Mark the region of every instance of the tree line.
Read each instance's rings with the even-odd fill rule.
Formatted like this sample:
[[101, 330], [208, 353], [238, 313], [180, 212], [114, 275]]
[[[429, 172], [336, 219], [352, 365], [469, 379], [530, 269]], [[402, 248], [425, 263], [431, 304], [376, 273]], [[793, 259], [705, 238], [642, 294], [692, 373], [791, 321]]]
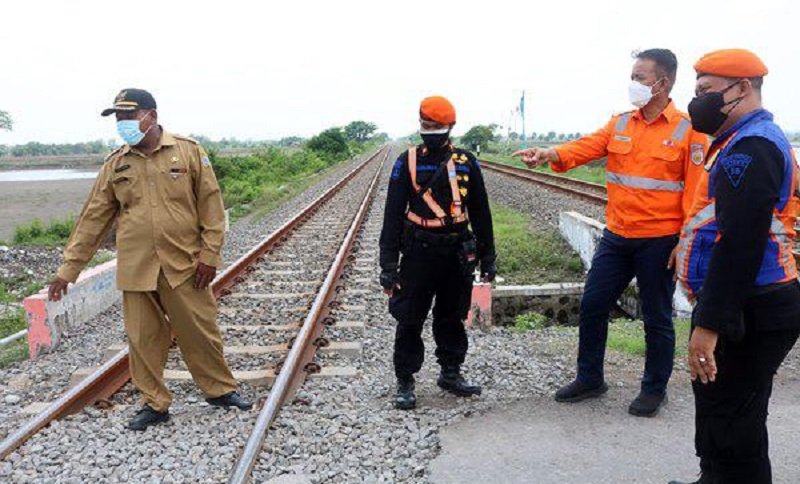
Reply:
[[[223, 138], [215, 142], [203, 135], [194, 134], [190, 135], [208, 149], [219, 153], [229, 151], [254, 151], [271, 147], [288, 148], [298, 148], [305, 145], [312, 150], [325, 153], [335, 158], [345, 158], [350, 155], [353, 143], [364, 143], [368, 141], [388, 142], [389, 138], [385, 133], [376, 134], [377, 124], [358, 120], [341, 127], [330, 128], [308, 139], [296, 136], [287, 137], [277, 140], [241, 140], [234, 138]], [[105, 154], [119, 146], [119, 142], [113, 139], [76, 143], [41, 143], [35, 141], [17, 145], [0, 145], [0, 157], [23, 157], [89, 155]], [[0, 110], [0, 129], [9, 130], [13, 129], [13, 123], [8, 113]]]
[[[489, 124], [487, 125], [477, 125], [470, 128], [465, 134], [460, 137], [460, 143], [466, 146], [474, 149], [478, 146], [485, 148], [489, 146], [493, 143], [501, 142], [505, 140], [514, 142], [523, 140], [521, 134], [513, 131], [508, 133], [504, 136], [501, 132], [501, 127], [496, 124]], [[554, 131], [550, 131], [546, 133], [539, 133], [533, 132], [526, 135], [526, 140], [530, 141], [549, 142], [562, 142], [579, 138], [582, 134], [578, 132], [572, 133], [558, 133]]]

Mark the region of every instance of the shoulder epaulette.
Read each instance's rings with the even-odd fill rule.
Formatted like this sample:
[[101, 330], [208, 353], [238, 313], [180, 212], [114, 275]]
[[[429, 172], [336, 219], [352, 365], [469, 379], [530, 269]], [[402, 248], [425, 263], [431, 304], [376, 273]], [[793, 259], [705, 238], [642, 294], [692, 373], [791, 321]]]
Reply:
[[173, 134], [172, 136], [177, 139], [190, 142], [194, 144], [199, 145], [198, 141], [190, 137], [181, 135]]
[[109, 161], [117, 155], [120, 154], [124, 146], [124, 145], [119, 147], [110, 153], [105, 157], [104, 162], [105, 163]]

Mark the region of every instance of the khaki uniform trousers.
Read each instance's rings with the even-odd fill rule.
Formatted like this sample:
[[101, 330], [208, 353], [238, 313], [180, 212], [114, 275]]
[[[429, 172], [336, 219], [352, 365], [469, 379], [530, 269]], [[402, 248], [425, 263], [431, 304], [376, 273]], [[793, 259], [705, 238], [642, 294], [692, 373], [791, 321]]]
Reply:
[[216, 323], [217, 305], [211, 289], [199, 290], [193, 287], [194, 277], [172, 289], [162, 271], [158, 276], [157, 290], [152, 292], [123, 291], [123, 304], [125, 327], [129, 341], [130, 366], [133, 383], [141, 391], [145, 403], [160, 412], [167, 410], [172, 402], [172, 396], [165, 384], [163, 374], [171, 344], [171, 332], [176, 335], [179, 348], [194, 380], [209, 399], [237, 390], [237, 384], [224, 359], [221, 335]]

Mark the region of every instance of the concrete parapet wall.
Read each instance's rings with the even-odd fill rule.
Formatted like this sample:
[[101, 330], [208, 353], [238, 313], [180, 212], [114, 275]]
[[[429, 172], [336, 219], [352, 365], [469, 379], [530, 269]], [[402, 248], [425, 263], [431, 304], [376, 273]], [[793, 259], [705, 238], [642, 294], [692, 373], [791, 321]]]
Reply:
[[121, 294], [116, 288], [116, 259], [82, 272], [75, 284], [70, 285], [67, 294], [58, 302], [47, 301], [47, 289], [27, 298], [23, 302], [28, 323], [28, 338], [30, 357], [33, 358], [41, 352], [56, 348], [64, 337], [77, 329], [81, 325], [120, 300]]
[[496, 325], [514, 325], [516, 315], [533, 312], [542, 314], [551, 320], [564, 325], [577, 325], [581, 298], [584, 285], [580, 283], [555, 283], [531, 286], [499, 286], [493, 289], [492, 298], [492, 319]]

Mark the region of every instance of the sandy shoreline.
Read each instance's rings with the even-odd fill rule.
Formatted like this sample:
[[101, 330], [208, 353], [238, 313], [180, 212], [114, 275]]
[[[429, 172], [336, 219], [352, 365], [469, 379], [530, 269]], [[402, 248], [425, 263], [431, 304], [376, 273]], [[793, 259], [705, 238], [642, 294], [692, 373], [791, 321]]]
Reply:
[[10, 182], [0, 182], [0, 240], [10, 240], [13, 236], [15, 226], [37, 219], [45, 221], [56, 218], [62, 218], [71, 214], [77, 215], [80, 211], [94, 181], [90, 179], [70, 180]]

